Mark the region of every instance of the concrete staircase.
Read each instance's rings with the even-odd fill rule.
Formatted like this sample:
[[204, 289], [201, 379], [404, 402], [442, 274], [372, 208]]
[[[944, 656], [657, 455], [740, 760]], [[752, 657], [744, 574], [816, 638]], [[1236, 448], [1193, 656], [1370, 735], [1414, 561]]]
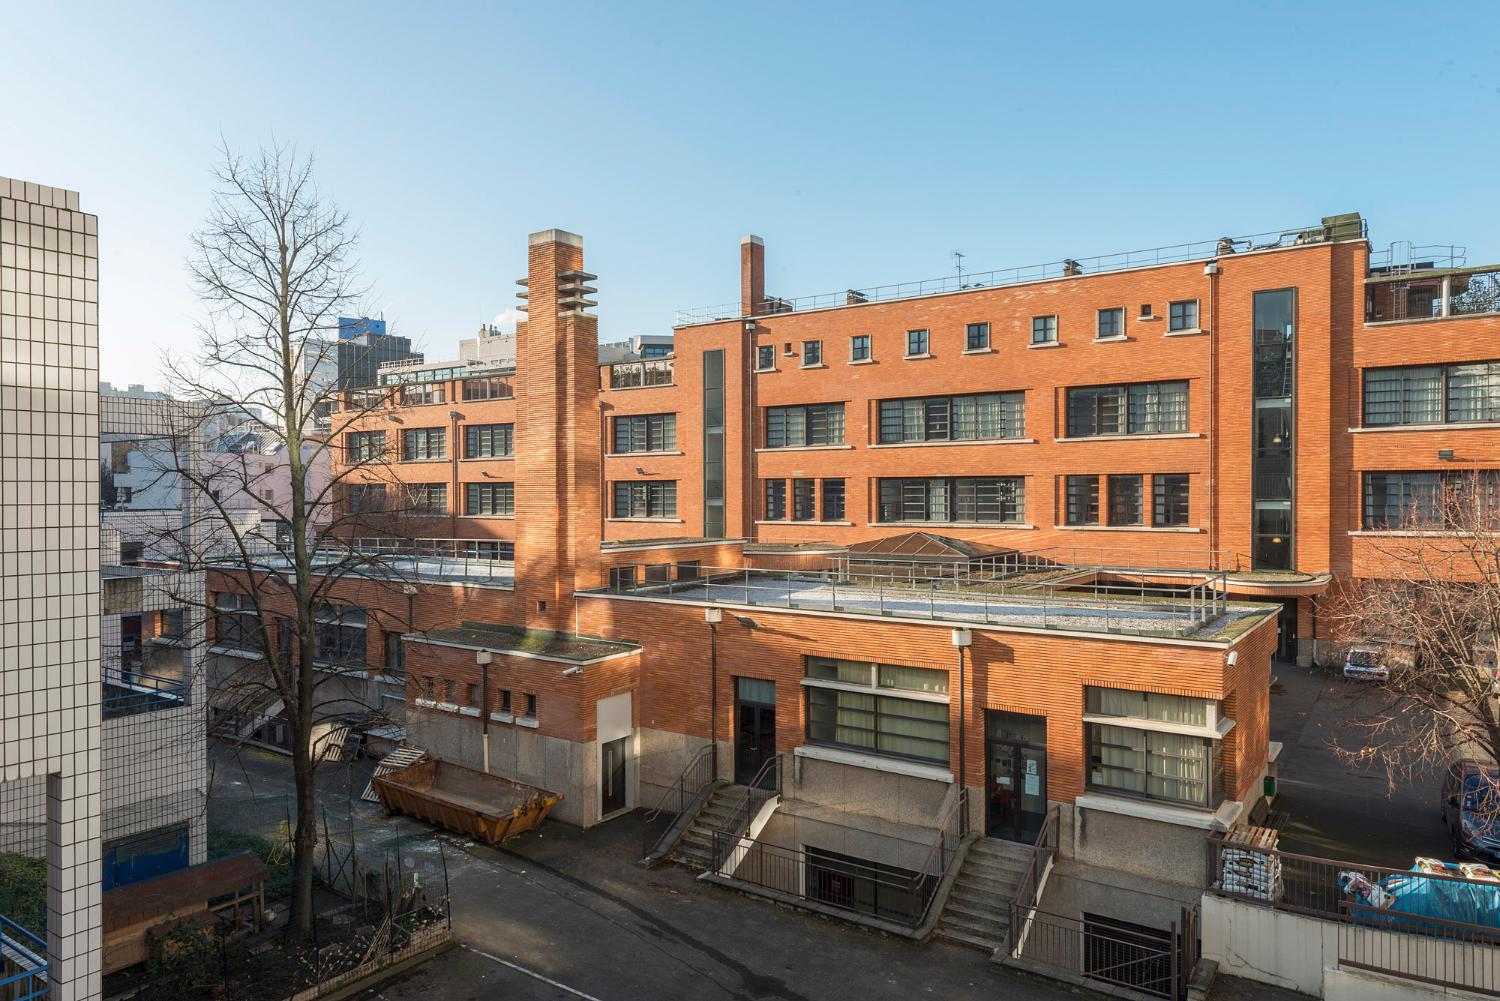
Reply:
[[937, 924], [936, 934], [953, 941], [991, 952], [1005, 943], [1009, 929], [1009, 909], [1021, 877], [1033, 854], [1032, 846], [982, 837], [971, 845]]
[[713, 866], [714, 831], [726, 829], [742, 803], [747, 791], [744, 786], [729, 784], [716, 789], [704, 804], [670, 853], [671, 859], [701, 872]]

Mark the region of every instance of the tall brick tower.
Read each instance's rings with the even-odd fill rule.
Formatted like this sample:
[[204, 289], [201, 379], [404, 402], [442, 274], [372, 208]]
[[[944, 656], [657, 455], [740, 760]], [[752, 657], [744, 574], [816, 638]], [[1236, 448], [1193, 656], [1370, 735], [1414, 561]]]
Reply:
[[517, 328], [516, 585], [528, 627], [559, 631], [573, 630], [573, 590], [600, 583], [601, 469], [597, 317], [584, 311], [597, 304], [587, 297], [597, 291], [587, 284], [597, 277], [583, 271], [583, 237], [554, 228], [528, 236], [528, 277], [519, 281], [528, 316]]

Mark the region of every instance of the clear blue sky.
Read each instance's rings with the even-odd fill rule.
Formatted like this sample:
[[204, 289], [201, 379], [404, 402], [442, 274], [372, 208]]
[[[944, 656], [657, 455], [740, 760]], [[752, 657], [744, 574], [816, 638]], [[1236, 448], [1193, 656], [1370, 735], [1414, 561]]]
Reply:
[[198, 308], [184, 275], [187, 237], [206, 209], [216, 142], [248, 149], [273, 136], [317, 153], [320, 181], [359, 221], [373, 308], [436, 357], [455, 354], [455, 340], [512, 307], [528, 231], [557, 226], [584, 234], [605, 340], [669, 330], [675, 308], [737, 299], [738, 238], [749, 231], [766, 237], [769, 290], [787, 297], [948, 274], [957, 248], [975, 271], [1299, 225], [1338, 211], [1364, 212], [1377, 247], [1397, 239], [1468, 244], [1471, 264], [1500, 258], [1500, 39], [1488, 10], [1397, 4], [786, 4], [597, 4], [543, 4], [42, 4], [6, 18], [0, 73], [0, 174], [74, 188], [101, 218], [102, 379], [155, 382], [159, 347], [189, 344]]

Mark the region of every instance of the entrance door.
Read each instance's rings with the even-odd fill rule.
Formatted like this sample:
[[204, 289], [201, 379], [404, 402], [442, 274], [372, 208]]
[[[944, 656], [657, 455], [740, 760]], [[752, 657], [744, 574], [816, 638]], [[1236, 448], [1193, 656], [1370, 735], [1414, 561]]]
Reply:
[[628, 735], [601, 744], [601, 816], [606, 816], [623, 809], [627, 806], [626, 772], [626, 758], [629, 739]]
[[986, 745], [987, 835], [992, 837], [1032, 844], [1039, 833], [1047, 812], [1045, 718], [992, 710], [986, 712]]
[[1283, 609], [1278, 617], [1277, 658], [1289, 662], [1295, 662], [1297, 655], [1297, 647], [1298, 599], [1293, 598], [1283, 602]]
[[748, 678], [736, 678], [734, 753], [734, 779], [737, 784], [748, 784], [753, 780], [765, 762], [775, 755], [775, 682]]

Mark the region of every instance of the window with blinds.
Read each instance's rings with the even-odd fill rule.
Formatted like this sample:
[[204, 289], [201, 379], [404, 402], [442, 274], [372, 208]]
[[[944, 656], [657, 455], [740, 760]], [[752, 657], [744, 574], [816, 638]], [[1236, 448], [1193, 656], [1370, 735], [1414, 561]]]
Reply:
[[766, 408], [766, 447], [775, 448], [844, 444], [844, 403], [834, 403]]
[[472, 483], [465, 485], [465, 514], [472, 516], [513, 517], [515, 513], [515, 490], [514, 483]]
[[672, 413], [662, 414], [632, 415], [616, 417], [614, 421], [613, 452], [618, 453], [628, 453], [662, 451], [672, 451], [676, 449], [676, 415]]
[[1067, 392], [1067, 437], [1088, 437], [1105, 435], [1182, 433], [1188, 431], [1188, 383], [1183, 381], [1069, 388]]
[[954, 440], [994, 440], [1025, 437], [1025, 394], [1021, 391], [957, 396], [883, 400], [879, 404], [879, 443], [884, 444]]
[[807, 703], [807, 742], [890, 756], [946, 764], [949, 760], [949, 673], [945, 670], [818, 657], [806, 657], [804, 687]]
[[1025, 518], [1024, 477], [965, 477], [961, 478], [929, 478], [881, 479], [878, 485], [880, 521], [885, 522], [971, 522], [1005, 524], [1020, 524]]
[[514, 429], [512, 424], [488, 424], [465, 427], [465, 459], [504, 457], [512, 456], [514, 452]]
[[1459, 364], [1397, 367], [1365, 370], [1363, 382], [1363, 422], [1366, 427], [1453, 422], [1500, 422], [1500, 360]]

